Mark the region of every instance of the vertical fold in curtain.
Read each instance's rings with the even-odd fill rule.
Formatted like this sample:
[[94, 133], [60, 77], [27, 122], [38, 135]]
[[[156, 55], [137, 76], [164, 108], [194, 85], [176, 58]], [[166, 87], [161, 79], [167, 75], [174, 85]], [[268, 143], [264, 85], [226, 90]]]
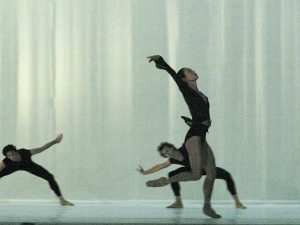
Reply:
[[17, 69], [17, 91], [16, 126], [17, 142], [27, 147], [36, 137], [36, 134], [39, 134], [38, 141], [50, 137], [54, 135], [55, 117], [53, 106], [53, 93], [52, 80], [54, 75], [52, 69], [53, 50], [52, 39], [52, 20], [53, 16], [51, 12], [52, 5], [52, 1], [43, 2], [42, 1], [23, 1], [17, 2], [16, 21], [17, 38], [16, 43], [18, 51], [18, 58], [15, 65]]
[[[178, 61], [177, 57], [178, 53], [178, 47], [180, 27], [179, 26], [180, 13], [180, 9], [178, 1], [167, 0], [166, 5], [167, 34], [168, 46], [168, 63], [174, 67]], [[174, 121], [179, 121], [179, 118], [177, 110], [178, 106], [178, 87], [174, 83], [173, 79], [169, 79], [168, 88], [169, 93], [168, 94], [168, 115], [169, 121], [168, 138], [172, 138], [179, 124]]]
[[254, 73], [255, 77], [255, 85], [254, 87], [255, 93], [255, 143], [254, 141], [255, 154], [254, 159], [256, 160], [258, 169], [260, 174], [261, 184], [259, 196], [263, 199], [266, 197], [266, 150], [267, 152], [266, 143], [266, 123], [265, 110], [267, 106], [265, 96], [265, 86], [266, 58], [264, 47], [266, 43], [266, 39], [267, 37], [265, 31], [266, 26], [265, 7], [266, 2], [255, 0], [254, 5], [255, 30], [254, 36], [255, 34], [254, 43], [255, 43], [254, 50], [254, 63], [255, 69]]
[[17, 97], [17, 84], [16, 86], [18, 70], [17, 66], [18, 62], [18, 58], [17, 33], [17, 28], [16, 26], [17, 22], [16, 17], [17, 11], [15, 1], [9, 1], [0, 1], [0, 8], [1, 12], [0, 17], [0, 34], [1, 39], [0, 44], [0, 56], [1, 54], [0, 63], [0, 86], [1, 84], [0, 93], [1, 112], [0, 121], [0, 126], [2, 131], [5, 131], [6, 135], [2, 135], [3, 142], [16, 143], [16, 122], [17, 110], [16, 112], [17, 105], [16, 101]]

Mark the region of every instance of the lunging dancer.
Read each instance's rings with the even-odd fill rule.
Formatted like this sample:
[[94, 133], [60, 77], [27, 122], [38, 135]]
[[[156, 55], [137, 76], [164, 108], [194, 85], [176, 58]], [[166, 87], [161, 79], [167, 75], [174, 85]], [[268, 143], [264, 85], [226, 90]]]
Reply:
[[54, 140], [50, 142], [39, 148], [29, 149], [31, 150], [21, 149], [17, 150], [14, 145], [8, 145], [4, 147], [2, 152], [5, 157], [4, 160], [0, 161], [0, 178], [8, 175], [19, 170], [28, 172], [43, 179], [47, 180], [51, 188], [59, 199], [62, 206], [72, 206], [73, 204], [65, 199], [62, 194], [57, 183], [54, 178], [54, 176], [41, 166], [32, 161], [31, 156], [40, 153], [54, 145], [60, 143], [63, 138], [63, 134], [59, 134]]
[[181, 171], [177, 174], [168, 178], [164, 177], [156, 180], [149, 181], [145, 184], [150, 187], [154, 187], [165, 186], [165, 185], [183, 181], [188, 181], [199, 180], [203, 174], [201, 173], [203, 168], [206, 172], [206, 176], [204, 182], [204, 198], [205, 200], [203, 208], [203, 212], [207, 215], [213, 218], [220, 218], [221, 216], [217, 214], [211, 206], [211, 198], [216, 172], [215, 161], [213, 153], [206, 141], [206, 134], [211, 123], [209, 111], [209, 102], [207, 97], [201, 92], [199, 90], [196, 82], [198, 78], [197, 74], [189, 68], [182, 68], [177, 73], [166, 63], [160, 55], [148, 56], [149, 62], [154, 61], [158, 69], [166, 70], [172, 77], [178, 86], [187, 104], [192, 117], [192, 125], [186, 135], [184, 143], [185, 143], [185, 147], [188, 153], [188, 158], [190, 165], [190, 171]]
[[[137, 169], [141, 174], [146, 175], [151, 174], [166, 168], [173, 164], [177, 164], [183, 166], [169, 173], [169, 178], [181, 172], [186, 171], [190, 171], [190, 165], [189, 160], [188, 153], [184, 145], [178, 149], [172, 144], [167, 142], [164, 142], [159, 145], [157, 149], [160, 155], [164, 158], [168, 158], [168, 160], [163, 163], [154, 166], [147, 170], [144, 170], [142, 166]], [[216, 166], [216, 179], [221, 179], [226, 181], [228, 191], [233, 197], [235, 203], [235, 207], [239, 209], [244, 209], [246, 208], [240, 201], [238, 197], [234, 181], [230, 173], [224, 169]], [[171, 183], [171, 187], [175, 196], [175, 202], [166, 208], [183, 208], [182, 198], [181, 197], [181, 190], [179, 182]], [[202, 168], [202, 174], [206, 176], [206, 171]]]

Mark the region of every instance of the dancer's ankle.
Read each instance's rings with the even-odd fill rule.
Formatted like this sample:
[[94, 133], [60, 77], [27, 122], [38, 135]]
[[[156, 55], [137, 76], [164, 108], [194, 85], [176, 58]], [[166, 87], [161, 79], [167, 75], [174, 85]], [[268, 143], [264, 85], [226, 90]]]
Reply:
[[169, 208], [183, 208], [183, 206], [182, 202], [179, 202], [175, 201], [174, 203], [166, 207]]
[[66, 200], [63, 196], [59, 196], [58, 198], [59, 198], [61, 206], [73, 206], [74, 204]]

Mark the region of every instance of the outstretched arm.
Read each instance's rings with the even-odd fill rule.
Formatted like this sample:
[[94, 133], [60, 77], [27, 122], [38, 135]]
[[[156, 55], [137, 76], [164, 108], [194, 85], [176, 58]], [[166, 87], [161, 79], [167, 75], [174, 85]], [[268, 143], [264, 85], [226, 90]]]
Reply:
[[31, 149], [30, 148], [31, 155], [37, 154], [40, 153], [49, 148], [55, 144], [56, 144], [60, 143], [63, 138], [63, 134], [59, 134], [54, 140], [46, 144], [39, 148]]
[[137, 169], [141, 174], [146, 175], [153, 173], [154, 173], [165, 168], [166, 168], [171, 165], [171, 163], [168, 159], [166, 162], [162, 163], [152, 167], [153, 168], [147, 169], [149, 170], [145, 170], [141, 167], [143, 166], [139, 166], [139, 168]]
[[165, 61], [160, 55], [155, 55], [147, 57], [149, 59], [149, 63], [153, 61], [154, 61], [157, 68], [160, 69], [166, 70], [172, 77], [179, 86], [180, 81], [181, 83], [182, 81], [182, 80], [177, 74]]

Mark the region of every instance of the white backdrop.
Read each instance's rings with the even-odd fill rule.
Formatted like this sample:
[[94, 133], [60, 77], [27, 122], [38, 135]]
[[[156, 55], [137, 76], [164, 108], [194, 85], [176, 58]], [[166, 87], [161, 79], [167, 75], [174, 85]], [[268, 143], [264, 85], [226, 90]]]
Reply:
[[[69, 199], [93, 201], [120, 200], [161, 200], [173, 198], [170, 187], [155, 189], [146, 188], [144, 182], [167, 174], [168, 170], [144, 177], [135, 170], [140, 163], [146, 168], [165, 161], [155, 152], [159, 142], [168, 141], [180, 147], [188, 127], [180, 119], [181, 115], [190, 115], [177, 87], [166, 72], [157, 70], [153, 64], [148, 64], [146, 57], [153, 54], [161, 54], [173, 68], [190, 67], [199, 74], [198, 86], [209, 98], [213, 123], [207, 138], [214, 151], [217, 164], [231, 172], [236, 182], [240, 199], [263, 201], [281, 200], [285, 201], [300, 200], [300, 165], [299, 161], [300, 109], [300, 2], [296, 0], [213, 0], [187, 0], [183, 1], [141, 0], [0, 0], [0, 105], [0, 146], [12, 143], [21, 148], [40, 147], [61, 132], [66, 136], [62, 143], [33, 158], [35, 162], [40, 163], [55, 175], [64, 195]], [[55, 199], [46, 182], [22, 171], [0, 180], [0, 201], [27, 199]], [[182, 192], [184, 199], [193, 200], [203, 199], [202, 190], [202, 181], [184, 183]], [[223, 181], [216, 181], [213, 200], [230, 200]]]

